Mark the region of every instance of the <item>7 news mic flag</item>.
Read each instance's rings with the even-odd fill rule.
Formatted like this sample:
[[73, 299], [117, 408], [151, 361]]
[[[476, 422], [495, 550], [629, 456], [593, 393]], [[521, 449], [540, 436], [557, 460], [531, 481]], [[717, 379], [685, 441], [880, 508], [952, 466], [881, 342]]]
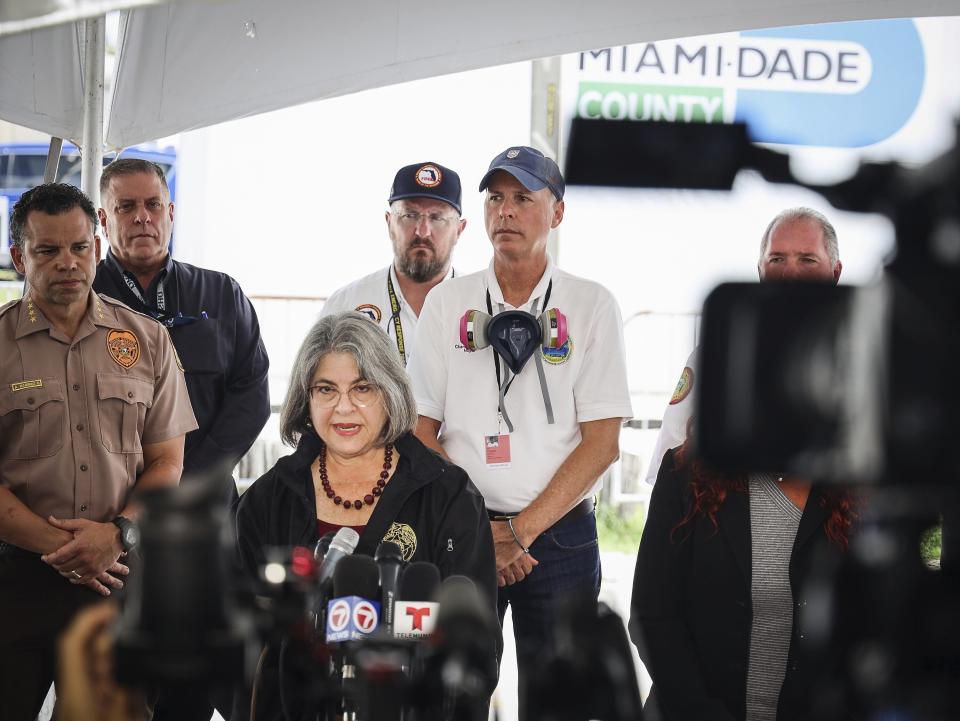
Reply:
[[367, 556], [350, 555], [342, 558], [333, 573], [334, 597], [327, 603], [326, 634], [327, 644], [363, 639], [375, 631], [379, 624], [380, 614], [380, 603], [374, 599], [379, 598], [379, 568], [376, 562]]

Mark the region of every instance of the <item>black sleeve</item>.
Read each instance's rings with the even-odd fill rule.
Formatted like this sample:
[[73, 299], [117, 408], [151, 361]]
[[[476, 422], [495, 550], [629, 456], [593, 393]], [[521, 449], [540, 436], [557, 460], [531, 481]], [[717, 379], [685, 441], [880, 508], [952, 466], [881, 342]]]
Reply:
[[264, 485], [270, 482], [274, 469], [272, 469], [259, 479], [241, 496], [234, 503], [232, 510], [234, 523], [237, 561], [242, 571], [251, 583], [257, 579], [258, 570], [265, 560], [264, 547], [267, 536], [267, 522], [269, 510], [266, 504], [269, 500], [268, 495], [263, 493]]
[[685, 515], [685, 490], [690, 479], [686, 472], [676, 468], [673, 449], [664, 457], [652, 495], [638, 554], [631, 601], [630, 634], [653, 681], [653, 694], [660, 708], [664, 721], [734, 721], [721, 701], [710, 696], [701, 671], [701, 664], [685, 615], [688, 604], [685, 597], [686, 577], [690, 572], [693, 537], [682, 540], [682, 528], [671, 538], [671, 532]]
[[255, 309], [236, 282], [228, 278], [233, 298], [223, 291], [224, 303], [232, 303], [235, 311], [232, 347], [228, 352], [232, 360], [225, 373], [225, 388], [221, 404], [206, 436], [190, 451], [187, 463], [192, 470], [215, 469], [230, 473], [255, 440], [270, 416], [270, 402], [268, 382], [269, 361], [262, 339]]
[[[497, 618], [497, 592], [495, 552], [489, 520], [482, 496], [460, 467], [448, 469], [447, 474], [455, 474], [456, 486], [463, 489], [452, 496], [440, 520], [433, 555], [443, 578], [456, 574], [465, 575], [473, 580], [481, 594], [488, 602], [490, 617], [495, 631], [492, 635], [490, 649], [492, 678], [497, 678], [498, 660], [502, 651], [502, 635]], [[454, 478], [443, 481], [452, 485]]]

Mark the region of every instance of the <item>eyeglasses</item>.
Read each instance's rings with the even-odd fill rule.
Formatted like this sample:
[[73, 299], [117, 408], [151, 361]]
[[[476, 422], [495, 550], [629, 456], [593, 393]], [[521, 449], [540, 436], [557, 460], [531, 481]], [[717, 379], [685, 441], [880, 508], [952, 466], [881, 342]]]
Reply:
[[435, 213], [403, 212], [405, 213], [394, 213], [401, 225], [412, 228], [420, 225], [421, 220], [426, 219], [429, 226], [439, 229], [444, 229], [451, 223], [460, 219], [456, 216], [449, 215], [445, 216]]
[[[376, 385], [365, 383], [360, 383], [345, 391], [352, 404], [363, 409], [376, 403], [380, 397], [379, 389]], [[309, 387], [310, 399], [318, 406], [322, 408], [333, 408], [339, 404], [343, 392], [331, 385], [325, 384], [320, 384]]]

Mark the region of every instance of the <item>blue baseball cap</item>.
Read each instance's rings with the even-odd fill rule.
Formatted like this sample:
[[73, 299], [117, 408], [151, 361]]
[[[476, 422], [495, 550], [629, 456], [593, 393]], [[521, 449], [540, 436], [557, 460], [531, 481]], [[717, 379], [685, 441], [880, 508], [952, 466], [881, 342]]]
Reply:
[[555, 161], [534, 148], [526, 146], [514, 146], [501, 153], [492, 160], [487, 172], [480, 182], [479, 191], [486, 189], [493, 174], [500, 169], [511, 174], [528, 190], [535, 192], [548, 187], [558, 200], [562, 200], [565, 190], [565, 182]]
[[407, 198], [426, 198], [439, 200], [447, 203], [457, 210], [458, 216], [461, 212], [462, 191], [460, 179], [457, 173], [437, 163], [427, 162], [405, 166], [398, 171], [391, 186], [388, 203]]

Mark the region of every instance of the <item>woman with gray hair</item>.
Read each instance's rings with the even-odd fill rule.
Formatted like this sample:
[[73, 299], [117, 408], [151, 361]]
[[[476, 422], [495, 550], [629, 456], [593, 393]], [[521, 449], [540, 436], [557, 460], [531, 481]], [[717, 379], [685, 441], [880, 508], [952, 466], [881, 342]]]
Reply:
[[[361, 534], [355, 553], [373, 556], [380, 542], [387, 539], [400, 545], [404, 561], [427, 561], [437, 566], [443, 578], [456, 573], [470, 577], [495, 611], [496, 587], [494, 545], [482, 497], [464, 471], [426, 448], [411, 432], [418, 416], [410, 384], [395, 348], [382, 330], [359, 312], [350, 311], [321, 318], [308, 333], [296, 357], [281, 415], [280, 429], [283, 440], [297, 450], [282, 458], [241, 496], [236, 509], [237, 542], [243, 569], [254, 579], [265, 560], [265, 548], [280, 546], [314, 546], [322, 536], [348, 526]], [[257, 695], [257, 719], [279, 717], [280, 697], [265, 676]], [[264, 667], [273, 665], [269, 653]]]

